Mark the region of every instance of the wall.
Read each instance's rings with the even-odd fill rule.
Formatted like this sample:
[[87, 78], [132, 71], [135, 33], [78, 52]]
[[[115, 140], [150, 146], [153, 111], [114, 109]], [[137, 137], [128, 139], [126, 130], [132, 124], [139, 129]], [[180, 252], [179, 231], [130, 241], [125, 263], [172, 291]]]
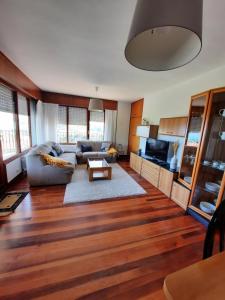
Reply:
[[[143, 118], [147, 118], [152, 124], [159, 124], [160, 118], [164, 117], [187, 116], [189, 111], [190, 100], [191, 96], [207, 90], [219, 87], [225, 86], [225, 67], [220, 68], [204, 74], [191, 80], [162, 91], [157, 93], [147, 94], [145, 95], [144, 99]], [[159, 135], [158, 138], [172, 142], [179, 141], [179, 146], [177, 155], [178, 157], [178, 166], [180, 166], [182, 153], [183, 148], [184, 138], [173, 137], [171, 136]], [[145, 146], [145, 141], [141, 142], [140, 147], [144, 152]], [[168, 163], [171, 158], [171, 145], [170, 147], [168, 157]]]
[[8, 84], [12, 87], [15, 88], [21, 92], [36, 99], [40, 99], [41, 95], [41, 90], [15, 65], [1, 52], [0, 53], [0, 77], [1, 81]]
[[118, 102], [118, 107], [117, 124], [116, 143], [118, 144], [122, 144], [125, 150], [126, 151], [127, 151], [128, 143], [129, 128], [130, 122], [130, 118], [131, 104], [126, 102]]
[[191, 80], [181, 84], [174, 86], [170, 88], [157, 93], [149, 93], [144, 96], [144, 100], [143, 117], [148, 119], [152, 124], [159, 124], [160, 118], [165, 117], [185, 116], [188, 115], [190, 100], [191, 96], [210, 89], [225, 86], [225, 67], [220, 68], [204, 74]]

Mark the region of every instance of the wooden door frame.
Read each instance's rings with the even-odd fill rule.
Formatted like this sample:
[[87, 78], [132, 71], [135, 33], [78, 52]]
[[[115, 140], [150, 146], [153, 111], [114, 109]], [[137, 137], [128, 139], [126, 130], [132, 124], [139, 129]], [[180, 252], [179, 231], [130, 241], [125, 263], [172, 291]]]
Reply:
[[189, 184], [184, 180], [180, 177], [181, 168], [180, 168], [178, 177], [178, 181], [188, 188], [190, 191], [193, 188], [196, 175], [195, 177], [195, 175], [197, 172], [197, 167], [198, 161], [201, 155], [201, 151], [202, 142], [204, 139], [204, 130], [207, 118], [207, 116], [209, 109], [209, 105], [211, 93], [211, 91], [209, 90], [198, 94], [191, 97], [191, 101], [190, 103], [188, 119], [187, 124], [186, 132], [185, 137], [185, 141], [183, 146], [182, 155], [182, 160], [183, 162], [184, 149], [186, 144], [189, 126], [190, 124], [191, 117], [190, 117], [192, 105], [193, 102], [200, 97], [206, 96], [206, 102], [204, 111], [203, 120], [201, 127], [200, 136], [201, 136], [196, 154], [195, 161], [192, 173], [192, 180], [191, 184]]

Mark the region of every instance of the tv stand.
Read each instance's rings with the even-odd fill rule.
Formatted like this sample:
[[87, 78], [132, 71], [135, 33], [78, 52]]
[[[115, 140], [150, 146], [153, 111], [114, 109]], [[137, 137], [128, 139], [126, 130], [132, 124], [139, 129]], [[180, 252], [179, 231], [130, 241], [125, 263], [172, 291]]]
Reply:
[[161, 161], [153, 158], [153, 160], [148, 156], [144, 155], [140, 156], [134, 153], [131, 153], [130, 162], [130, 167], [136, 171], [139, 174], [153, 185], [156, 187], [169, 197], [170, 197], [172, 189], [173, 181], [173, 180], [177, 178], [177, 172], [172, 172], [174, 171], [169, 170], [169, 164], [166, 162]]

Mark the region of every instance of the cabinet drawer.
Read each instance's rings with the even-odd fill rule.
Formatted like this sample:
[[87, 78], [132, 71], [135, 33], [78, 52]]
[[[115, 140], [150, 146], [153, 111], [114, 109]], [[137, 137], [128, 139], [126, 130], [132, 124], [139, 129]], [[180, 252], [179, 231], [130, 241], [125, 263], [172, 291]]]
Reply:
[[161, 168], [160, 170], [159, 181], [159, 190], [160, 190], [166, 195], [169, 197], [171, 196], [171, 192], [173, 183], [174, 175], [173, 173], [165, 169]]
[[181, 207], [185, 210], [187, 209], [189, 199], [190, 195], [190, 191], [186, 188], [176, 182], [173, 182], [172, 190], [171, 195], [171, 199], [175, 202]]
[[141, 172], [141, 176], [151, 183], [152, 184], [158, 188], [159, 176], [160, 167], [148, 161], [144, 160], [143, 160]]
[[142, 158], [139, 156], [133, 153], [131, 153], [130, 158], [130, 167], [133, 169], [139, 174], [141, 173], [142, 163]]

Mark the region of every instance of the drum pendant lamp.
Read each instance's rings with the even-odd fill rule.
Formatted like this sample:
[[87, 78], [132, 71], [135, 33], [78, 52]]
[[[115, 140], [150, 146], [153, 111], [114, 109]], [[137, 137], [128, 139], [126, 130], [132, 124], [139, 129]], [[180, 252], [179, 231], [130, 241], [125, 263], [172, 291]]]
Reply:
[[200, 53], [202, 45], [202, 22], [203, 0], [138, 0], [136, 6], [125, 51], [125, 57], [130, 64], [140, 69], [151, 71], [162, 71], [171, 70], [185, 65], [192, 61]]

